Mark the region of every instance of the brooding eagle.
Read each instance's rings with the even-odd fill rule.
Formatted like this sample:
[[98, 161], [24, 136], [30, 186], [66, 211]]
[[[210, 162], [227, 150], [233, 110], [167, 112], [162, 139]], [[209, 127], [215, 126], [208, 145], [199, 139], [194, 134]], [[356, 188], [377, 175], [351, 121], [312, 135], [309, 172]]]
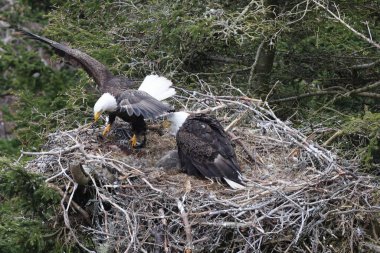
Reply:
[[240, 167], [237, 162], [236, 154], [228, 137], [222, 126], [214, 117], [204, 114], [199, 114], [191, 115], [185, 112], [175, 112], [168, 115], [168, 119], [170, 122], [170, 134], [176, 136], [176, 140], [179, 158], [181, 166], [189, 175], [202, 176], [208, 178], [222, 179], [230, 186], [235, 189], [243, 189], [244, 185], [240, 171]]
[[[31, 38], [45, 43], [52, 47], [58, 55], [63, 57], [70, 62], [81, 66], [94, 80], [98, 85], [100, 90], [103, 94], [98, 100], [94, 106], [94, 120], [97, 121], [103, 112], [109, 113], [109, 117], [107, 125], [102, 135], [105, 135], [109, 132], [112, 124], [117, 116], [130, 123], [133, 134], [131, 141], [133, 147], [144, 146], [146, 139], [146, 127], [145, 118], [155, 118], [173, 109], [171, 106], [160, 101], [175, 95], [175, 90], [170, 87], [173, 83], [166, 78], [155, 75], [147, 76], [141, 85], [138, 90], [128, 89], [134, 83], [124, 76], [114, 75], [101, 63], [87, 54], [46, 38], [29, 32], [24, 30], [20, 31]], [[137, 146], [137, 136], [143, 137], [143, 140]]]

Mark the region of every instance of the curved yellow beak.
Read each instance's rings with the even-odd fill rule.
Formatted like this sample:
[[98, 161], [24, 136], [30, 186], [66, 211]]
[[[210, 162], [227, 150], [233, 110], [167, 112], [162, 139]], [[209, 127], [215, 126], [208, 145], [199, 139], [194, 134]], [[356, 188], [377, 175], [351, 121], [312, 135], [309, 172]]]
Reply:
[[94, 113], [94, 122], [97, 122], [101, 115], [101, 114], [100, 110], [99, 112]]

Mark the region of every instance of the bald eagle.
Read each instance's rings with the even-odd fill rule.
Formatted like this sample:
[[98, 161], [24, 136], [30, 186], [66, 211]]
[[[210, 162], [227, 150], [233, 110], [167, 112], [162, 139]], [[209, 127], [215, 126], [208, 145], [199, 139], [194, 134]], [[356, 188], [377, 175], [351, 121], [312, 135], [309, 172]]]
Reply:
[[[154, 75], [147, 76], [137, 91], [129, 88], [134, 84], [131, 80], [124, 76], [114, 75], [108, 70], [108, 68], [98, 61], [85, 53], [69, 47], [49, 39], [24, 30], [19, 30], [24, 34], [31, 38], [47, 44], [53, 48], [57, 54], [63, 57], [71, 63], [76, 65], [80, 65], [94, 80], [103, 94], [94, 105], [94, 117], [95, 123], [100, 117], [101, 113], [108, 112], [109, 116], [106, 128], [103, 132], [103, 136], [107, 134], [111, 128], [111, 126], [117, 116], [130, 123], [133, 134], [131, 141], [132, 147], [141, 147], [145, 145], [146, 137], [146, 128], [145, 118], [155, 118], [173, 109], [171, 106], [161, 101], [174, 95], [175, 91], [171, 86], [172, 82], [165, 78]], [[137, 136], [143, 137], [143, 141], [137, 144]]]
[[188, 175], [201, 176], [208, 178], [223, 179], [232, 189], [243, 189], [244, 185], [234, 149], [226, 133], [220, 123], [212, 116], [204, 114], [197, 114], [191, 115], [185, 112], [176, 112], [168, 114], [168, 119], [170, 123], [169, 134], [176, 136], [176, 140], [179, 158], [181, 166], [185, 170]]
[[[172, 96], [175, 94], [175, 90], [171, 88], [172, 82], [165, 78], [155, 75], [149, 75], [143, 81], [138, 90], [127, 89], [114, 95], [108, 92], [103, 94], [94, 105], [94, 121], [98, 120], [102, 112], [109, 112], [108, 121], [106, 127], [103, 132], [104, 137], [110, 130], [112, 125], [117, 117], [118, 117], [131, 124], [131, 129], [134, 134], [131, 140], [132, 147], [141, 147], [145, 145], [146, 139], [146, 132], [147, 128], [144, 118], [155, 118], [162, 114], [172, 110], [171, 106], [160, 101]], [[137, 142], [138, 138], [137, 136], [142, 136], [143, 140], [138, 144]]]

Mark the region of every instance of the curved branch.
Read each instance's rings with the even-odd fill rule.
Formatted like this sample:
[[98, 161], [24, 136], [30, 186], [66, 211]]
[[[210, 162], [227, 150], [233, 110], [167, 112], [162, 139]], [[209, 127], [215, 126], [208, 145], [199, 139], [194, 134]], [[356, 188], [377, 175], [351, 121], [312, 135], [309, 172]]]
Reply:
[[380, 86], [380, 81], [377, 81], [377, 82], [370, 84], [361, 88], [356, 89], [349, 92], [348, 91], [348, 95], [352, 94], [353, 93], [364, 93], [362, 92], [366, 91], [376, 88]]
[[368, 85], [367, 86], [356, 89], [350, 91], [344, 92], [336, 90], [325, 90], [317, 92], [312, 93], [312, 92], [302, 94], [295, 96], [289, 97], [270, 100], [268, 101], [272, 103], [286, 102], [295, 100], [308, 97], [326, 95], [338, 94], [337, 95], [348, 97], [355, 93], [356, 96], [367, 97], [376, 98], [380, 98], [380, 94], [371, 92], [364, 92], [378, 87], [380, 87], [380, 81], [376, 82]]
[[359, 32], [352, 27], [343, 20], [340, 16], [339, 12], [338, 11], [338, 15], [333, 12], [325, 5], [320, 2], [322, 1], [314, 0], [313, 1], [314, 3], [323, 9], [334, 18], [355, 34], [375, 47], [379, 49], [380, 49], [380, 44], [376, 42], [370, 38], [367, 37], [363, 34]]
[[355, 70], [363, 69], [367, 69], [377, 65], [378, 64], [380, 64], [380, 59], [378, 60], [377, 60], [373, 62], [367, 63], [356, 65], [351, 66], [350, 69], [357, 69]]
[[357, 93], [354, 94], [360, 96], [365, 97], [376, 98], [380, 98], [380, 94], [376, 93], [368, 92], [363, 92], [359, 93], [355, 94]]
[[295, 100], [302, 98], [310, 97], [315, 96], [326, 95], [337, 94], [341, 94], [341, 92], [339, 91], [318, 91], [320, 92], [308, 93], [307, 93], [295, 96], [283, 98], [271, 100], [269, 100], [270, 103], [274, 103], [285, 102]]

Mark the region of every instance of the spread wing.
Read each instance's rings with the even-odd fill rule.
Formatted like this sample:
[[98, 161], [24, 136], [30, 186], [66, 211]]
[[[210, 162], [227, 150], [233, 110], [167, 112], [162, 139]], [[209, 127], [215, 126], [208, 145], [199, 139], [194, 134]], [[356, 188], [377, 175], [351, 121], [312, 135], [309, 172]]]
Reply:
[[243, 184], [241, 180], [240, 168], [237, 162], [235, 153], [230, 141], [219, 122], [215, 119], [206, 115], [201, 114], [199, 115], [189, 116], [178, 132], [176, 139], [177, 139], [178, 153], [181, 161], [181, 165], [185, 168], [188, 174], [195, 175], [202, 175], [209, 178], [225, 178], [233, 181], [239, 184]]
[[120, 111], [126, 111], [130, 116], [133, 115], [139, 116], [141, 115], [145, 118], [155, 118], [173, 109], [170, 105], [169, 105], [156, 99], [147, 93], [143, 91], [137, 90], [126, 90], [117, 97], [117, 101]]
[[100, 87], [106, 87], [108, 80], [112, 79], [113, 77], [112, 73], [101, 63], [87, 54], [80, 51], [76, 49], [74, 49], [49, 39], [32, 33], [24, 30], [19, 31], [33, 39], [40, 41], [49, 45], [53, 48], [57, 54], [63, 57], [70, 62], [76, 64], [74, 65], [79, 65], [89, 74]]

